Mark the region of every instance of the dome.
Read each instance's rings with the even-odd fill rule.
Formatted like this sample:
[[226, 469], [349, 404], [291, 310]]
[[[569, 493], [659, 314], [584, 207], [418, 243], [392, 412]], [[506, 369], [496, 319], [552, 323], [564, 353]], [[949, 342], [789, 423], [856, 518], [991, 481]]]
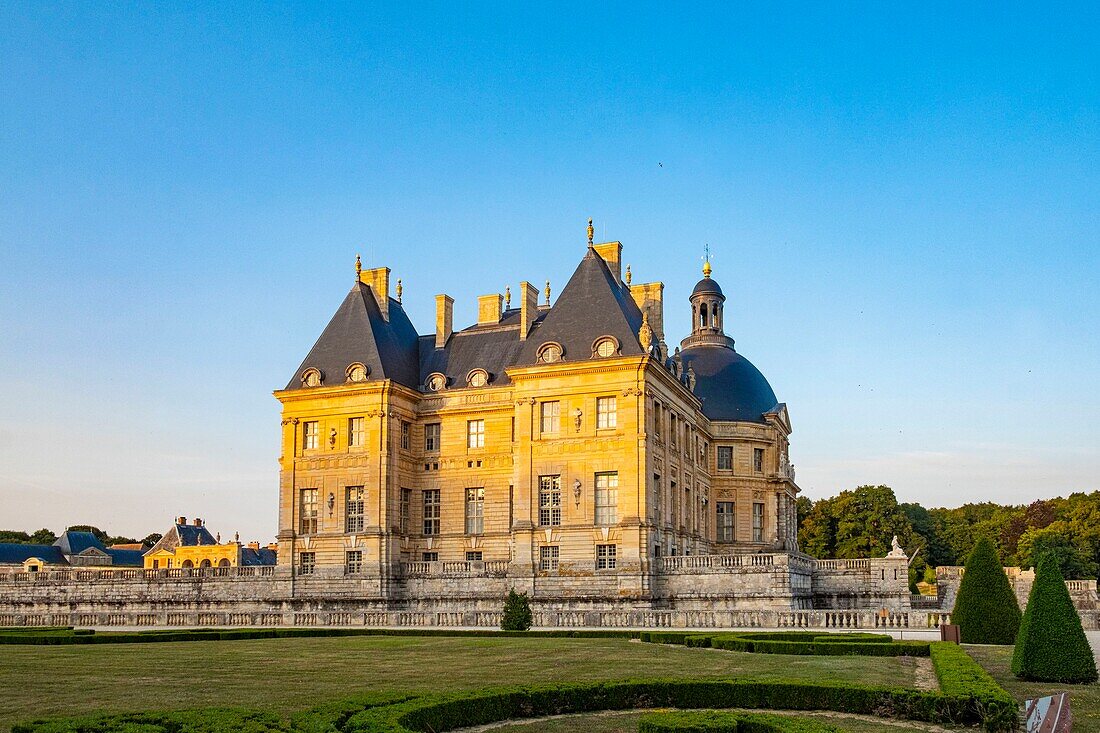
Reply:
[[709, 277], [705, 277], [697, 283], [692, 292], [692, 297], [701, 294], [716, 294], [724, 298], [722, 291], [716, 280]]
[[690, 365], [696, 378], [694, 394], [702, 400], [702, 411], [710, 420], [721, 421], [764, 422], [763, 415], [777, 406], [778, 401], [768, 381], [752, 363], [730, 347], [718, 345], [700, 345], [687, 348], [680, 352], [685, 371]]

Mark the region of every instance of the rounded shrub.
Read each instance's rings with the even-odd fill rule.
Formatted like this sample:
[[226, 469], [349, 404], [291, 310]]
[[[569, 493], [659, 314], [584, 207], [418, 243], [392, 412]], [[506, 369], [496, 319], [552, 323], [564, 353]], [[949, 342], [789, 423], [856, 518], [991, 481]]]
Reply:
[[1098, 677], [1095, 661], [1078, 613], [1069, 595], [1056, 556], [1049, 552], [1040, 559], [1017, 639], [1012, 661], [1012, 671], [1018, 677], [1026, 680], [1063, 683], [1088, 683], [1097, 681]]
[[988, 538], [982, 537], [978, 542], [968, 558], [951, 617], [953, 622], [960, 627], [961, 641], [965, 643], [1010, 645], [1014, 643], [1020, 625], [1021, 615], [1017, 600], [992, 543]]
[[509, 592], [505, 602], [501, 622], [501, 629], [505, 631], [528, 631], [532, 624], [532, 613], [527, 593], [517, 593], [513, 587]]

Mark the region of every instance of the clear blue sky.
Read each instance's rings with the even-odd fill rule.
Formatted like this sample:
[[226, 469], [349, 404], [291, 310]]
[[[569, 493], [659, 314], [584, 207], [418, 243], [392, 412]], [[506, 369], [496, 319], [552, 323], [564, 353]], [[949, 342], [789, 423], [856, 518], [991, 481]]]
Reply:
[[621, 239], [637, 280], [664, 280], [669, 343], [683, 336], [704, 242], [715, 252], [715, 275], [727, 293], [727, 329], [791, 408], [793, 456], [804, 493], [815, 498], [863, 483], [889, 483], [902, 499], [943, 506], [984, 499], [1017, 502], [1100, 487], [1100, 337], [1100, 49], [1097, 5], [926, 4], [907, 12], [878, 3], [698, 7], [454, 5], [418, 11], [408, 4], [6, 3], [0, 5], [0, 467], [0, 527], [32, 530], [81, 522], [136, 535], [165, 530], [173, 515], [204, 516], [216, 532], [268, 539], [276, 532], [278, 406], [270, 391], [285, 384], [352, 283], [354, 254], [404, 280], [406, 308], [422, 333], [433, 327], [433, 295], [450, 293], [462, 323], [476, 318], [475, 297], [527, 279], [562, 286], [583, 253], [585, 219], [594, 216], [599, 239]]

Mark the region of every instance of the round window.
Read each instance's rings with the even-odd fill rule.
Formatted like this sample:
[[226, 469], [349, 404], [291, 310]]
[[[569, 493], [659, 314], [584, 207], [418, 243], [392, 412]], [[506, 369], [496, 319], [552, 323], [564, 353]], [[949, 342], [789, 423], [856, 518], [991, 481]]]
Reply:
[[305, 387], [315, 387], [321, 385], [321, 375], [320, 371], [314, 368], [310, 368], [303, 372], [302, 381]]
[[368, 372], [367, 368], [363, 364], [357, 363], [350, 366], [347, 371], [347, 377], [349, 382], [361, 382], [366, 380]]
[[485, 386], [488, 380], [486, 371], [481, 370], [476, 370], [469, 376], [469, 384], [473, 387], [481, 387]]
[[438, 374], [433, 374], [428, 378], [427, 385], [428, 389], [432, 391], [440, 391], [445, 385], [445, 376]]
[[558, 361], [561, 359], [562, 351], [559, 345], [552, 343], [544, 346], [539, 355], [539, 360], [545, 363], [553, 363]]
[[608, 338], [599, 341], [596, 346], [596, 354], [601, 357], [609, 357], [614, 355], [616, 348], [614, 341], [612, 339]]

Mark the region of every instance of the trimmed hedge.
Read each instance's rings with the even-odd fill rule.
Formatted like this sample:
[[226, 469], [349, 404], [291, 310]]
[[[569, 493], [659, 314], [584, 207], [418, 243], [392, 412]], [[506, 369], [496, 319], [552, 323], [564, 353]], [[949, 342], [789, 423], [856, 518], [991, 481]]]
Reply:
[[17, 724], [12, 727], [12, 733], [282, 733], [290, 729], [274, 714], [254, 711], [227, 709], [200, 709], [189, 711], [153, 713], [139, 713], [115, 715], [94, 715], [54, 720], [40, 720]]
[[1018, 603], [992, 542], [986, 537], [981, 537], [978, 541], [967, 560], [964, 572], [951, 616], [951, 621], [959, 626], [962, 643], [1011, 645], [1015, 641], [1021, 620], [1021, 615]]
[[863, 633], [843, 634], [806, 631], [802, 632], [752, 632], [708, 634], [701, 634], [690, 632], [643, 632], [638, 636], [643, 642], [684, 645], [690, 647], [705, 647], [750, 653], [837, 656], [857, 655], [864, 656], [929, 656], [929, 642], [915, 641], [895, 641], [888, 635]]
[[109, 632], [97, 633], [91, 629], [80, 629], [43, 633], [0, 634], [0, 644], [35, 644], [52, 645], [173, 642], [308, 637], [385, 636], [483, 637], [604, 638], [637, 639], [639, 631], [609, 630], [569, 629], [515, 632], [483, 629], [434, 629], [334, 628], [288, 627], [284, 628], [262, 628], [151, 630], [136, 632]]
[[639, 733], [837, 733], [842, 729], [823, 721], [802, 717], [772, 715], [753, 713], [717, 711], [674, 711], [646, 714], [640, 718], [638, 728]]
[[1019, 713], [1018, 705], [1012, 696], [1005, 690], [960, 646], [951, 642], [931, 642], [930, 655], [940, 688], [941, 693], [947, 697], [963, 701], [984, 711], [985, 725], [988, 730], [1011, 730], [1017, 726]]
[[1056, 557], [1048, 552], [1039, 561], [1034, 582], [1016, 642], [1011, 667], [1017, 677], [1025, 680], [1076, 684], [1096, 682], [1098, 678], [1096, 664], [1078, 613], [1070, 597]]

